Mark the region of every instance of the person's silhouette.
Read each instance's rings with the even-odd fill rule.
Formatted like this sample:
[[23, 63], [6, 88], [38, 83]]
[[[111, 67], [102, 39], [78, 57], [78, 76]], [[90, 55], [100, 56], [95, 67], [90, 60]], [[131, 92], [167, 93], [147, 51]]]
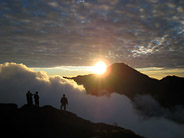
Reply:
[[38, 92], [37, 90], [35, 95], [34, 93], [34, 98], [35, 106], [38, 107], [39, 107], [39, 97]]
[[26, 93], [27, 105], [30, 105], [30, 96], [29, 98], [30, 94], [30, 91], [29, 91]]
[[32, 107], [33, 105], [32, 94], [29, 90], [26, 95], [27, 101], [27, 103], [28, 107]]
[[31, 92], [29, 97], [30, 101], [30, 107], [33, 107], [33, 97], [32, 99], [33, 94]]
[[60, 101], [61, 103], [60, 111], [61, 109], [62, 111], [62, 107], [64, 107], [64, 112], [66, 109], [66, 104], [68, 104], [68, 100], [65, 96], [65, 94], [63, 94], [63, 96]]

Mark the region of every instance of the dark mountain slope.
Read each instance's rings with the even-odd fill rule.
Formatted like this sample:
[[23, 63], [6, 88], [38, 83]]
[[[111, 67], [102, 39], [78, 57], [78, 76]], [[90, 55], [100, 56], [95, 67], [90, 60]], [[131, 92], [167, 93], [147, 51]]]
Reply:
[[75, 138], [73, 137], [88, 138], [98, 137], [105, 138], [123, 138], [121, 137], [130, 138], [138, 138], [141, 137], [137, 135], [131, 131], [115, 126], [105, 124], [101, 123], [93, 123], [89, 121], [83, 119], [70, 112], [65, 111], [67, 112], [60, 111], [50, 106], [46, 106], [39, 108], [35, 108], [29, 109], [25, 106], [22, 108], [18, 109], [16, 105], [14, 104], [0, 104], [1, 113], [0, 117], [1, 127], [1, 135], [8, 137], [8, 136], [17, 137], [52, 137], [56, 138], [57, 137], [63, 137], [69, 138], [67, 137]]
[[83, 76], [79, 76], [71, 78], [79, 84], [82, 84], [86, 89], [87, 93], [92, 94], [98, 96], [115, 92], [120, 94], [124, 94], [132, 100], [134, 100], [134, 97], [138, 95], [150, 95], [156, 100], [163, 106], [165, 107], [169, 107], [179, 105], [184, 105], [184, 100], [182, 100], [184, 96], [184, 88], [183, 86], [184, 82], [184, 78], [174, 77], [167, 77], [161, 80], [154, 79], [149, 77], [146, 75], [139, 72], [134, 69], [123, 63], [115, 63], [108, 67], [107, 70], [106, 74], [102, 75], [103, 76], [92, 74]]
[[178, 105], [183, 105], [184, 107], [184, 78], [175, 76], [168, 76], [160, 80], [160, 87], [159, 94], [160, 96], [158, 97], [161, 102], [161, 104], [167, 107]]
[[86, 89], [88, 93], [96, 95], [102, 95], [107, 93], [103, 93], [104, 90], [108, 91], [108, 93], [116, 92], [120, 94], [124, 94], [128, 96], [128, 97], [132, 99], [134, 97], [138, 94], [142, 94], [151, 93], [152, 95], [156, 94], [154, 93], [157, 89], [158, 90], [159, 85], [159, 81], [155, 79], [149, 78], [148, 76], [141, 73], [132, 68], [127, 65], [123, 63], [115, 63], [108, 67], [107, 70], [106, 74], [105, 74], [101, 76], [94, 74], [87, 75], [83, 76], [79, 76], [71, 78], [71, 79], [75, 80], [78, 84], [82, 84]]

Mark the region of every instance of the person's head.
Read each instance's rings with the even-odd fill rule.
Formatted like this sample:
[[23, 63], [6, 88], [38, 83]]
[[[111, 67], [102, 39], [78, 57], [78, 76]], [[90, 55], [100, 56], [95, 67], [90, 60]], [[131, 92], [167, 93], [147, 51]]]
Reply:
[[38, 94], [38, 91], [36, 91], [36, 94]]
[[30, 91], [27, 92], [30, 93]]
[[63, 97], [65, 97], [65, 94], [63, 94]]

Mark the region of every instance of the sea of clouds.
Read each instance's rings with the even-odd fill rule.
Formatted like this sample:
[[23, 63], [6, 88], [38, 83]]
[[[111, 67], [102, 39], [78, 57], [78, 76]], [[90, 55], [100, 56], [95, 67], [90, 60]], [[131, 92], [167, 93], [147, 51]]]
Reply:
[[[32, 70], [26, 66], [22, 64], [10, 63], [0, 64], [0, 103], [17, 103], [19, 107], [26, 104], [26, 94], [29, 89], [32, 93], [39, 92], [41, 106], [47, 105], [51, 105], [59, 109], [60, 107], [60, 99], [64, 93], [69, 100], [69, 104], [67, 108], [70, 111], [85, 119], [95, 122], [102, 122], [110, 124], [116, 123], [120, 126], [126, 129], [130, 129], [136, 133], [146, 137], [153, 138], [161, 138], [165, 137], [170, 138], [180, 138], [184, 137], [184, 125], [175, 122], [167, 119], [167, 117], [158, 115], [152, 115], [155, 109], [155, 114], [159, 111], [160, 112], [166, 113], [169, 111], [160, 110], [159, 105], [149, 96], [138, 96], [133, 102], [125, 96], [114, 93], [110, 95], [98, 97], [87, 94], [85, 90], [82, 86], [77, 85], [74, 81], [65, 79], [60, 76], [48, 76], [46, 72], [36, 72]], [[151, 113], [151, 117], [146, 117], [140, 113], [135, 107], [135, 102], [139, 106], [143, 107], [144, 110], [150, 110]], [[150, 109], [147, 105], [152, 105]], [[150, 103], [144, 106], [144, 103]]]

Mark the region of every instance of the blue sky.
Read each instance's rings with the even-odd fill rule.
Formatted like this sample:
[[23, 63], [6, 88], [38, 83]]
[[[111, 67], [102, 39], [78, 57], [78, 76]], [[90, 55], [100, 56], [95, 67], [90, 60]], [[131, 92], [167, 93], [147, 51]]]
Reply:
[[68, 66], [91, 66], [91, 63], [96, 59], [104, 59], [110, 61], [108, 63], [123, 62], [133, 67], [140, 68], [150, 67], [173, 68], [184, 68], [184, 7], [184, 2], [181, 0], [117, 0], [110, 1], [106, 0], [69, 0], [65, 1], [57, 0], [0, 0], [0, 63], [11, 62], [22, 63], [30, 67], [45, 67]]

